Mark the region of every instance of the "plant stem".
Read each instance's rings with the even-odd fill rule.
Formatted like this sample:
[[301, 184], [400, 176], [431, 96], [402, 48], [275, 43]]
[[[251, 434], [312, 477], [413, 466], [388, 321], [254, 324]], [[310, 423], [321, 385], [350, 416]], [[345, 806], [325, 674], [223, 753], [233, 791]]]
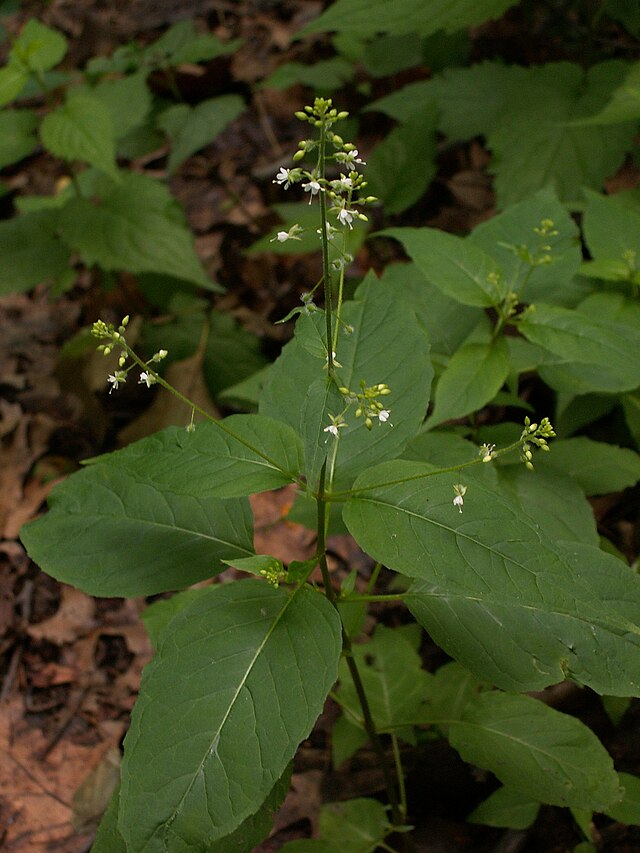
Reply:
[[[374, 749], [378, 756], [392, 812], [392, 821], [395, 826], [402, 826], [403, 816], [388, 760], [374, 721], [359, 670], [353, 654], [351, 641], [343, 625], [342, 630], [343, 651], [362, 711], [364, 726]], [[326, 556], [326, 540], [328, 524], [327, 506], [325, 492], [325, 485], [327, 464], [326, 458], [320, 472], [317, 500], [317, 526], [319, 563], [325, 589], [325, 594], [332, 605], [337, 608], [337, 598], [331, 582]]]
[[[332, 323], [333, 300], [328, 248], [327, 219], [327, 208], [324, 187], [319, 194], [321, 217], [321, 232], [323, 276], [325, 303], [325, 316], [327, 351], [327, 361], [328, 377], [333, 378], [334, 369]], [[325, 169], [326, 125], [323, 119], [320, 130], [319, 153], [319, 163], [320, 177], [324, 178]]]

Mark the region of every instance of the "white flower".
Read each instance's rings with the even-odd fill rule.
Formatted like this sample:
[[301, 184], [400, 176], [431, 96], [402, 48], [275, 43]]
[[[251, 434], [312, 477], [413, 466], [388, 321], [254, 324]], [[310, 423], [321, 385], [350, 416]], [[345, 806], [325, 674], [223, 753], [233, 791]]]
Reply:
[[337, 217], [339, 221], [343, 225], [348, 225], [350, 229], [352, 229], [353, 215], [347, 208], [343, 208], [338, 212]]
[[493, 458], [496, 444], [483, 444], [480, 448], [479, 453], [482, 457], [482, 463], [489, 463]]
[[334, 189], [339, 192], [345, 191], [349, 190], [353, 188], [353, 182], [351, 178], [346, 176], [341, 173], [340, 178], [332, 181], [331, 184]]
[[288, 231], [281, 231], [277, 232], [276, 236], [269, 241], [273, 242], [276, 240], [283, 243], [289, 240], [298, 240], [302, 239], [298, 236], [303, 230], [298, 224], [294, 224]]
[[114, 389], [117, 390], [120, 384], [124, 384], [126, 381], [126, 375], [124, 371], [116, 371], [116, 373], [108, 376], [108, 381], [112, 386], [109, 391], [110, 394]]
[[321, 185], [315, 179], [303, 184], [302, 185], [305, 192], [310, 192], [309, 204], [313, 198], [321, 189]]
[[139, 384], [146, 384], [148, 388], [157, 382], [155, 375], [147, 371], [140, 372]]
[[378, 414], [378, 418], [381, 423], [386, 423], [388, 420], [390, 416], [390, 411], [382, 409]]
[[356, 164], [362, 165], [366, 165], [366, 161], [364, 161], [358, 157], [358, 149], [354, 149], [347, 152], [337, 152], [335, 156], [336, 161], [344, 164], [345, 168], [351, 171], [355, 171]]
[[331, 434], [336, 437], [338, 436], [338, 426], [335, 424], [330, 424], [329, 426], [325, 427], [323, 431]]
[[280, 167], [275, 179], [271, 182], [281, 185], [284, 184], [284, 189], [287, 190], [293, 181], [292, 170], [288, 169], [284, 167]]
[[458, 508], [460, 513], [462, 513], [462, 508], [464, 504], [464, 495], [466, 494], [467, 488], [465, 485], [457, 484], [453, 486], [455, 494], [453, 501], [454, 506]]
[[276, 239], [280, 242], [285, 242], [290, 239], [289, 234], [287, 231], [278, 231], [275, 239]]

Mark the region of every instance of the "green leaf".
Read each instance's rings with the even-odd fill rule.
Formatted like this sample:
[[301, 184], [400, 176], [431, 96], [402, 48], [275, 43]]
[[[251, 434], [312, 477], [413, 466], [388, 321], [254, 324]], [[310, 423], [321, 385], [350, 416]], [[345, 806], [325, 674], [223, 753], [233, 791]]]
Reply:
[[33, 17], [23, 27], [17, 39], [13, 43], [10, 54], [10, 61], [16, 61], [20, 63], [31, 72], [44, 72], [52, 68], [61, 61], [67, 50], [67, 40], [62, 34], [44, 25]]
[[610, 127], [575, 127], [570, 122], [592, 113], [607, 101], [626, 69], [626, 64], [611, 60], [591, 67], [585, 75], [579, 66], [568, 63], [553, 63], [528, 69], [528, 82], [509, 103], [493, 128], [487, 128], [487, 142], [494, 156], [495, 186], [500, 206], [504, 207], [526, 197], [544, 186], [552, 185], [562, 201], [579, 199], [583, 186], [598, 188], [620, 165], [635, 133], [635, 126], [627, 124]]
[[424, 36], [443, 30], [448, 33], [478, 25], [488, 20], [498, 18], [518, 0], [484, 0], [480, 5], [474, 0], [394, 0], [393, 5], [386, 0], [337, 0], [327, 10], [298, 33], [298, 37], [316, 32], [336, 31], [341, 32], [356, 32], [361, 36], [373, 36], [381, 32], [393, 34], [417, 33]]
[[133, 453], [127, 448], [74, 474], [54, 489], [49, 500], [50, 512], [22, 529], [21, 536], [33, 559], [52, 576], [95, 595], [114, 596], [149, 595], [164, 591], [182, 588], [214, 575], [225, 568], [224, 559], [252, 555], [252, 516], [247, 498], [222, 499], [201, 496], [178, 471], [163, 470], [163, 453], [149, 457], [133, 445]]
[[319, 820], [319, 832], [321, 840], [333, 850], [343, 850], [352, 853], [372, 853], [383, 840], [390, 830], [390, 826], [386, 808], [381, 802], [373, 799], [357, 798], [343, 802], [329, 803], [322, 808]]
[[353, 64], [341, 56], [336, 56], [329, 59], [316, 62], [311, 66], [296, 62], [287, 62], [280, 66], [265, 79], [258, 84], [257, 89], [269, 88], [283, 90], [299, 84], [306, 86], [318, 93], [326, 91], [331, 92], [344, 86], [354, 75], [355, 69]]
[[630, 774], [621, 772], [619, 774], [619, 780], [623, 787], [625, 792], [623, 798], [620, 802], [606, 808], [603, 812], [615, 820], [628, 825], [640, 825], [640, 778]]
[[610, 100], [594, 115], [579, 121], [580, 125], [608, 125], [638, 121], [640, 117], [640, 64], [636, 63], [630, 69], [621, 84], [612, 91]]
[[117, 827], [120, 786], [118, 785], [111, 798], [107, 809], [99, 825], [97, 834], [91, 849], [92, 853], [128, 853], [128, 849], [122, 836]]
[[357, 726], [350, 721], [349, 717], [341, 715], [334, 724], [331, 733], [331, 748], [332, 762], [334, 769], [338, 769], [341, 765], [358, 751], [368, 741], [368, 733], [361, 727]]
[[67, 267], [70, 251], [58, 238], [55, 233], [56, 218], [48, 211], [40, 211], [0, 222], [0, 254], [3, 260], [0, 270], [0, 295], [27, 290], [62, 273]]
[[632, 450], [603, 442], [595, 441], [585, 436], [553, 441], [552, 452], [539, 459], [542, 470], [554, 470], [563, 472], [577, 482], [586, 495], [605, 494], [622, 490], [636, 484], [640, 479], [640, 455]]
[[81, 94], [70, 94], [64, 105], [51, 112], [43, 119], [40, 129], [40, 135], [44, 146], [54, 155], [68, 161], [78, 160], [91, 164], [111, 177], [114, 181], [120, 181], [115, 159], [115, 136], [110, 111], [99, 99], [91, 95]]
[[0, 69], [0, 107], [4, 106], [14, 100], [23, 90], [29, 79], [29, 72], [23, 65], [14, 60], [9, 62], [5, 67]]
[[238, 39], [227, 42], [223, 42], [211, 33], [198, 33], [193, 20], [187, 19], [178, 22], [173, 25], [158, 39], [146, 48], [143, 55], [146, 64], [161, 66], [205, 62], [234, 51], [242, 42]]
[[[584, 295], [584, 287], [571, 281], [582, 261], [579, 232], [572, 218], [550, 189], [542, 189], [530, 198], [511, 207], [477, 226], [470, 236], [469, 240], [495, 259], [509, 285], [509, 289], [517, 293], [521, 301], [533, 302], [538, 300], [570, 307]], [[533, 229], [539, 229], [543, 220], [552, 220], [551, 233], [540, 235]], [[532, 267], [528, 259], [536, 260], [548, 256], [551, 262]]]
[[162, 639], [156, 657], [144, 671], [140, 694], [125, 741], [120, 804], [119, 828], [132, 850], [194, 849], [220, 842], [260, 808], [292, 758], [300, 741], [308, 735], [335, 680], [341, 648], [340, 620], [326, 598], [303, 586], [291, 594], [258, 581], [249, 580], [206, 588], [206, 593], [176, 616]]
[[[640, 211], [612, 197], [589, 192], [586, 195], [588, 203], [583, 219], [583, 233], [591, 256], [598, 262], [614, 262], [626, 268], [626, 278], [630, 278], [640, 260]], [[598, 275], [600, 269], [596, 269], [593, 274]]]
[[136, 442], [124, 449], [101, 459], [100, 464], [118, 467], [132, 476], [142, 478], [146, 477], [160, 488], [170, 490], [174, 495], [196, 496], [202, 498], [222, 498], [239, 497], [281, 487], [295, 481], [302, 469], [302, 451], [300, 438], [284, 423], [267, 417], [252, 415], [233, 415], [216, 423], [206, 422], [199, 424], [192, 434], [182, 428], [170, 427], [154, 435]]
[[443, 649], [479, 677], [508, 690], [538, 690], [569, 677], [610, 695], [638, 695], [640, 684], [639, 628], [640, 578], [615, 558], [583, 543], [555, 541], [519, 504], [483, 484], [469, 468], [461, 479], [467, 487], [462, 514], [452, 504], [454, 479], [450, 473], [436, 474], [431, 466], [394, 460], [361, 474], [354, 486], [356, 492], [342, 512], [347, 526], [364, 550], [389, 567], [415, 579], [405, 600], [417, 619]]
[[403, 228], [386, 229], [376, 235], [391, 237], [399, 241], [428, 281], [457, 302], [474, 307], [486, 308], [498, 305], [506, 294], [498, 278], [499, 270], [494, 260], [481, 249], [463, 238], [432, 228]]
[[499, 337], [488, 343], [464, 343], [451, 358], [440, 378], [436, 387], [434, 409], [428, 420], [428, 425], [433, 426], [477, 412], [487, 404], [491, 402], [506, 380], [510, 369], [509, 350], [503, 337]]
[[472, 823], [484, 824], [489, 826], [509, 828], [519, 830], [527, 829], [535, 821], [541, 804], [520, 791], [504, 785], [485, 800], [468, 815], [467, 820]]
[[30, 110], [5, 110], [0, 113], [0, 169], [19, 161], [33, 152], [38, 144], [34, 134], [38, 122], [38, 118], [35, 112]]
[[599, 538], [592, 509], [578, 483], [569, 478], [567, 469], [561, 465], [557, 468], [545, 466], [549, 457], [562, 458], [561, 442], [553, 441], [551, 453], [536, 453], [534, 475], [521, 464], [504, 465], [499, 468], [500, 482], [506, 494], [511, 493], [515, 503], [519, 502], [530, 520], [537, 522], [547, 537], [565, 541], [574, 540], [599, 548]]
[[[393, 730], [406, 739], [412, 736], [411, 723], [421, 718], [420, 709], [425, 699], [427, 675], [423, 670], [420, 657], [409, 641], [399, 632], [379, 624], [370, 642], [353, 645], [353, 655], [358, 665], [363, 685], [369, 700], [371, 713], [378, 729]], [[350, 677], [347, 662], [342, 660], [339, 671], [340, 685], [337, 693], [341, 705], [349, 711], [348, 718], [351, 723], [357, 721], [362, 725], [362, 712], [355, 687]]]
[[122, 173], [119, 185], [104, 181], [98, 186], [99, 205], [83, 198], [75, 198], [68, 202], [60, 213], [60, 230], [64, 239], [80, 252], [86, 265], [96, 264], [105, 270], [126, 270], [130, 272], [157, 272], [172, 275], [210, 290], [220, 289], [207, 276], [195, 252], [192, 236], [185, 223], [183, 213], [166, 187], [146, 175], [129, 172]]
[[597, 391], [630, 391], [640, 385], [640, 361], [635, 357], [640, 350], [640, 329], [609, 321], [603, 321], [588, 316], [584, 313], [554, 306], [536, 304], [534, 308], [527, 309], [518, 319], [518, 330], [530, 341], [546, 349], [566, 362], [576, 362], [578, 367], [588, 364], [592, 372], [588, 375], [592, 385], [588, 390]]
[[394, 293], [396, 300], [401, 300], [414, 311], [419, 323], [426, 332], [431, 345], [431, 352], [452, 355], [478, 324], [483, 316], [481, 309], [463, 305], [448, 296], [430, 281], [414, 263], [394, 263], [386, 266], [381, 278], [381, 283]]
[[202, 594], [202, 588], [190, 588], [174, 594], [169, 598], [156, 600], [142, 611], [141, 616], [145, 629], [155, 650], [158, 646], [160, 637], [162, 633], [174, 616]]
[[194, 108], [184, 104], [177, 104], [162, 112], [157, 119], [158, 126], [169, 136], [172, 146], [167, 165], [169, 174], [173, 174], [178, 167], [192, 154], [209, 144], [234, 120], [245, 110], [245, 103], [238, 95], [226, 95], [203, 101]]
[[449, 732], [450, 743], [460, 754], [464, 760], [491, 771], [506, 785], [541, 803], [601, 811], [620, 798], [621, 793], [612, 760], [595, 734], [576, 718], [561, 713], [530, 697], [494, 692], [484, 692], [468, 705], [461, 720], [452, 722]]
[[147, 85], [145, 73], [135, 73], [119, 79], [103, 79], [92, 88], [85, 91], [102, 102], [109, 112], [114, 133], [115, 139], [118, 140], [134, 129], [142, 125], [151, 109], [152, 103], [151, 94]]
[[460, 719], [468, 703], [480, 692], [488, 686], [483, 685], [471, 672], [456, 662], [452, 661], [440, 667], [427, 681], [426, 697], [428, 702], [426, 714], [422, 714], [423, 722], [433, 722], [440, 729], [448, 730], [448, 723], [452, 720]]
[[[380, 459], [397, 456], [417, 430], [424, 416], [432, 375], [428, 343], [414, 316], [370, 273], [357, 291], [355, 300], [343, 305], [342, 320], [355, 328], [350, 336], [342, 330], [338, 338], [337, 358], [342, 366], [336, 370], [337, 382], [358, 392], [361, 379], [369, 385], [387, 382], [391, 391], [390, 396], [381, 398], [391, 411], [391, 423], [376, 423], [369, 432], [351, 411], [347, 417], [348, 426], [340, 431], [336, 465], [337, 478], [346, 482], [362, 469]], [[336, 390], [332, 400], [323, 402], [326, 373], [323, 360], [310, 354], [295, 339], [287, 345], [271, 369], [261, 396], [260, 412], [283, 421], [307, 439], [305, 472], [310, 483], [318, 475], [321, 461], [329, 451], [328, 436], [323, 430], [329, 423], [329, 413], [336, 415], [345, 407]], [[315, 406], [315, 414], [309, 418]]]
[[413, 115], [403, 124], [391, 131], [376, 147], [367, 160], [367, 179], [371, 193], [377, 197], [381, 198], [388, 213], [400, 213], [418, 201], [425, 191], [436, 173], [436, 141], [435, 137], [436, 119], [435, 104], [431, 104], [422, 111]]

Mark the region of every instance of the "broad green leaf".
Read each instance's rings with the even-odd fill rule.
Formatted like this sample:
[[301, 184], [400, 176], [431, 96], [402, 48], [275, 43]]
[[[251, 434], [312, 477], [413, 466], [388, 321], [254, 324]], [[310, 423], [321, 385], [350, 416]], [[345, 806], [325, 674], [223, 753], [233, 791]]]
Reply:
[[[358, 665], [362, 682], [370, 704], [370, 709], [377, 728], [391, 730], [403, 737], [412, 735], [411, 723], [421, 718], [420, 709], [424, 701], [427, 688], [427, 675], [422, 668], [422, 663], [418, 653], [401, 633], [379, 624], [369, 642], [353, 645], [353, 655]], [[362, 726], [362, 712], [355, 687], [350, 677], [347, 662], [343, 660], [339, 668], [340, 686], [337, 693], [341, 705], [349, 711], [348, 719], [352, 722], [359, 722]], [[408, 724], [408, 734], [404, 728]]]
[[367, 179], [370, 192], [377, 197], [381, 198], [388, 213], [399, 213], [417, 202], [424, 193], [436, 173], [436, 141], [435, 137], [436, 119], [435, 104], [431, 104], [422, 111], [411, 116], [407, 121], [390, 132], [375, 148], [367, 161]]
[[205, 62], [234, 51], [241, 44], [240, 40], [234, 40], [227, 42], [223, 42], [211, 33], [198, 33], [193, 20], [189, 18], [175, 23], [159, 38], [144, 50], [144, 59], [147, 64], [161, 66]]
[[423, 720], [427, 722], [431, 721], [441, 729], [447, 730], [448, 724], [451, 720], [460, 719], [467, 705], [479, 693], [489, 685], [484, 685], [468, 670], [454, 661], [442, 665], [428, 680], [426, 694], [427, 704], [426, 716], [423, 711]]
[[468, 468], [461, 480], [467, 487], [462, 514], [452, 505], [454, 477], [450, 473], [436, 474], [431, 466], [394, 460], [363, 473], [354, 484], [355, 494], [342, 512], [347, 526], [364, 550], [389, 567], [415, 579], [405, 600], [417, 619], [443, 649], [479, 677], [507, 690], [538, 690], [569, 677], [610, 695], [638, 695], [640, 684], [639, 628], [640, 579], [617, 559], [583, 543], [555, 541], [516, 501], [485, 485]]
[[396, 0], [391, 4], [386, 0], [337, 0], [322, 14], [299, 32], [298, 36], [327, 31], [349, 32], [354, 31], [361, 36], [373, 36], [381, 32], [393, 34], [418, 33], [424, 37], [442, 30], [449, 33], [477, 25], [489, 20], [498, 18], [518, 0], [484, 0], [480, 4], [475, 0]]
[[77, 160], [91, 164], [116, 181], [120, 179], [115, 160], [115, 135], [110, 111], [101, 100], [94, 96], [85, 94], [70, 94], [65, 104], [45, 116], [40, 127], [40, 135], [44, 146], [53, 154], [67, 161]]
[[0, 169], [19, 161], [33, 152], [38, 144], [34, 134], [38, 122], [38, 118], [35, 112], [30, 110], [5, 110], [0, 113]]
[[[589, 191], [586, 195], [588, 203], [583, 219], [583, 231], [585, 240], [592, 258], [600, 262], [609, 261], [622, 265], [627, 269], [627, 279], [640, 263], [640, 212], [610, 196], [603, 196]], [[593, 274], [598, 274], [597, 268]]]
[[176, 614], [186, 607], [189, 603], [203, 594], [201, 588], [191, 588], [176, 593], [169, 598], [156, 600], [149, 605], [142, 611], [141, 616], [145, 629], [154, 648], [157, 649], [161, 634]]
[[562, 449], [554, 439], [551, 453], [537, 452], [535, 458], [535, 473], [530, 472], [520, 462], [499, 467], [500, 483], [506, 494], [512, 494], [515, 503], [519, 502], [529, 519], [538, 523], [548, 538], [567, 541], [574, 540], [599, 548], [599, 540], [593, 510], [578, 483], [568, 477], [569, 471], [561, 466], [557, 468], [545, 466], [549, 457], [562, 458]]
[[286, 424], [268, 417], [252, 415], [233, 415], [215, 423], [205, 422], [198, 425], [193, 433], [186, 432], [183, 428], [171, 427], [100, 459], [99, 464], [117, 467], [136, 477], [146, 477], [160, 488], [169, 490], [176, 495], [225, 498], [238, 497], [281, 487], [295, 481], [302, 469], [302, 451], [300, 439]]
[[63, 238], [80, 252], [86, 265], [97, 264], [105, 270], [126, 270], [130, 272], [158, 272], [174, 276], [210, 290], [219, 289], [206, 274], [195, 252], [193, 238], [185, 223], [183, 213], [166, 187], [146, 175], [130, 172], [121, 174], [120, 184], [104, 181], [98, 186], [100, 201], [98, 205], [84, 198], [72, 199], [61, 211], [59, 225]]
[[606, 128], [571, 126], [572, 121], [591, 114], [606, 102], [626, 71], [626, 63], [610, 61], [593, 66], [585, 75], [579, 66], [564, 62], [529, 68], [527, 84], [510, 101], [494, 126], [487, 128], [487, 143], [494, 156], [495, 187], [501, 208], [522, 199], [543, 187], [552, 185], [562, 201], [578, 199], [583, 186], [600, 188], [604, 180], [620, 166], [636, 132], [634, 124], [624, 124]]
[[[413, 314], [371, 273], [358, 289], [355, 300], [344, 304], [341, 318], [355, 330], [349, 336], [342, 329], [338, 337], [337, 358], [342, 367], [336, 369], [337, 383], [359, 392], [361, 380], [369, 385], [387, 383], [392, 393], [382, 399], [391, 412], [390, 422], [374, 424], [370, 432], [351, 408], [347, 415], [348, 427], [340, 429], [336, 466], [338, 482], [347, 482], [367, 466], [380, 459], [397, 456], [417, 430], [424, 416], [432, 375], [428, 343]], [[345, 405], [335, 389], [328, 391], [325, 405], [322, 396], [326, 382], [324, 360], [310, 355], [295, 339], [287, 345], [269, 373], [260, 401], [260, 413], [282, 420], [306, 438], [306, 475], [311, 484], [318, 475], [321, 462], [329, 451], [329, 434], [323, 431], [330, 423], [329, 414], [338, 415]], [[314, 420], [307, 417], [314, 410]]]
[[32, 18], [23, 27], [17, 39], [13, 43], [10, 54], [10, 60], [18, 61], [31, 72], [42, 72], [47, 71], [59, 63], [65, 55], [67, 48], [67, 40], [63, 35]]
[[55, 234], [55, 217], [47, 211], [39, 211], [0, 222], [0, 252], [3, 262], [0, 268], [0, 296], [9, 293], [26, 291], [45, 281], [49, 281], [61, 273], [67, 268], [70, 252], [69, 248], [62, 243]]
[[636, 63], [629, 70], [621, 84], [612, 91], [611, 98], [596, 114], [579, 121], [581, 125], [607, 125], [638, 121], [640, 117], [640, 64]]
[[168, 170], [171, 175], [189, 156], [210, 143], [234, 120], [245, 110], [244, 100], [236, 95], [226, 95], [203, 101], [193, 108], [183, 104], [174, 105], [160, 114], [157, 121], [158, 125], [170, 138], [172, 146], [167, 165]]
[[452, 357], [439, 379], [436, 387], [434, 409], [428, 420], [428, 426], [434, 426], [449, 420], [460, 418], [478, 411], [491, 402], [506, 380], [510, 369], [509, 350], [503, 337], [499, 337], [489, 343], [464, 343]]
[[29, 72], [22, 64], [14, 60], [9, 62], [6, 66], [0, 69], [0, 107], [4, 106], [12, 101], [21, 93], [29, 79]]
[[591, 391], [630, 391], [640, 385], [640, 361], [635, 357], [640, 350], [640, 330], [621, 324], [590, 317], [584, 313], [555, 306], [537, 304], [518, 317], [518, 330], [530, 341], [548, 350], [565, 362], [589, 366], [589, 379], [592, 383]]
[[622, 794], [612, 760], [595, 734], [576, 718], [561, 713], [530, 697], [494, 692], [484, 692], [468, 705], [461, 720], [452, 722], [449, 732], [450, 743], [466, 761], [493, 772], [503, 784], [541, 803], [600, 811], [619, 800]]
[[622, 490], [632, 486], [640, 480], [640, 455], [632, 450], [603, 442], [593, 440], [585, 436], [553, 441], [552, 452], [539, 459], [542, 470], [555, 470], [563, 472], [574, 480], [587, 495], [605, 494]]
[[501, 827], [515, 829], [526, 829], [535, 821], [541, 804], [520, 791], [504, 785], [485, 800], [468, 815], [467, 820], [472, 823], [477, 823], [495, 827]]
[[[570, 307], [584, 295], [584, 287], [571, 280], [581, 265], [582, 257], [578, 228], [566, 210], [551, 190], [545, 189], [537, 192], [534, 196], [511, 207], [477, 226], [468, 239], [493, 257], [502, 270], [511, 290], [518, 294], [520, 301], [529, 302], [542, 301]], [[552, 224], [543, 235], [539, 233], [543, 220], [550, 220]], [[538, 262], [546, 257], [550, 261], [534, 266], [529, 261]]]
[[136, 73], [117, 79], [104, 79], [86, 91], [103, 103], [109, 112], [116, 141], [144, 123], [151, 108], [152, 102], [151, 94], [147, 85], [145, 73]]
[[326, 60], [321, 60], [311, 65], [294, 62], [287, 62], [280, 66], [265, 79], [258, 84], [259, 89], [268, 88], [282, 90], [298, 84], [311, 88], [318, 93], [326, 91], [331, 92], [344, 86], [353, 76], [355, 72], [354, 65], [342, 56], [336, 56]]
[[640, 394], [627, 394], [622, 396], [621, 400], [627, 426], [634, 441], [637, 447], [640, 448]]
[[640, 777], [622, 772], [619, 775], [619, 780], [625, 791], [623, 799], [620, 802], [606, 808], [604, 812], [615, 820], [628, 825], [640, 825]]
[[112, 596], [139, 596], [182, 588], [214, 575], [225, 568], [224, 559], [252, 555], [252, 516], [247, 498], [222, 499], [201, 496], [183, 480], [181, 493], [176, 490], [182, 479], [171, 471], [163, 471], [162, 453], [157, 455], [154, 472], [147, 471], [143, 459], [153, 466], [149, 456], [134, 458], [124, 450], [74, 474], [55, 488], [49, 498], [49, 513], [22, 529], [21, 536], [34, 561], [55, 578], [80, 588], [93, 595]]
[[159, 851], [195, 849], [221, 843], [249, 817], [256, 814], [293, 757], [299, 743], [308, 735], [335, 680], [341, 648], [340, 620], [325, 597], [304, 586], [291, 593], [259, 581], [249, 580], [206, 588], [206, 593], [176, 616], [162, 638], [155, 658], [144, 671], [140, 694], [125, 741], [120, 804], [119, 827], [131, 850]]
[[373, 853], [389, 832], [390, 826], [387, 810], [381, 802], [373, 799], [356, 798], [343, 802], [329, 803], [322, 808], [319, 820], [319, 831], [321, 840], [333, 850], [343, 850], [352, 853]]
[[414, 263], [395, 263], [387, 265], [381, 277], [381, 282], [394, 293], [395, 299], [404, 301], [414, 311], [419, 323], [427, 333], [432, 353], [452, 355], [477, 325], [483, 316], [481, 309], [463, 305], [448, 296], [430, 281]]
[[467, 240], [433, 228], [403, 228], [386, 229], [378, 234], [398, 240], [426, 278], [448, 296], [460, 303], [474, 307], [487, 308], [499, 304], [506, 294], [499, 278], [499, 269], [494, 260], [481, 249]]

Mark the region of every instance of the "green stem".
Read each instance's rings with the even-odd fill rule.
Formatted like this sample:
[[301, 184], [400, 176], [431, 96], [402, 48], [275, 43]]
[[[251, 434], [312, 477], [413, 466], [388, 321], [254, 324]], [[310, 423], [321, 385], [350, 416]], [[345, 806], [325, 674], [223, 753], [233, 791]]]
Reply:
[[391, 736], [392, 747], [400, 797], [399, 808], [404, 822], [406, 820], [407, 812], [406, 785], [405, 785], [404, 774], [397, 735], [393, 734]]
[[339, 600], [341, 604], [361, 603], [365, 602], [372, 603], [389, 602], [404, 601], [405, 594], [397, 594], [365, 595], [355, 595], [341, 598]]
[[[372, 716], [369, 704], [359, 670], [353, 655], [352, 643], [343, 625], [342, 630], [342, 639], [343, 651], [363, 714], [363, 724], [379, 760], [392, 812], [392, 821], [395, 826], [401, 826], [403, 821], [397, 793], [385, 751]], [[320, 472], [318, 496], [316, 497], [317, 505], [317, 525], [319, 562], [327, 599], [337, 610], [337, 598], [331, 582], [326, 556], [326, 541], [328, 525], [327, 505], [325, 491], [327, 461], [325, 460]]]
[[[320, 200], [322, 257], [325, 304], [325, 316], [327, 351], [327, 366], [329, 378], [333, 378], [334, 371], [332, 322], [333, 300], [328, 248], [329, 244], [327, 230], [327, 207], [324, 186], [319, 195]], [[324, 179], [325, 167], [326, 137], [326, 126], [323, 118], [320, 130], [319, 153], [319, 167], [320, 177]]]

